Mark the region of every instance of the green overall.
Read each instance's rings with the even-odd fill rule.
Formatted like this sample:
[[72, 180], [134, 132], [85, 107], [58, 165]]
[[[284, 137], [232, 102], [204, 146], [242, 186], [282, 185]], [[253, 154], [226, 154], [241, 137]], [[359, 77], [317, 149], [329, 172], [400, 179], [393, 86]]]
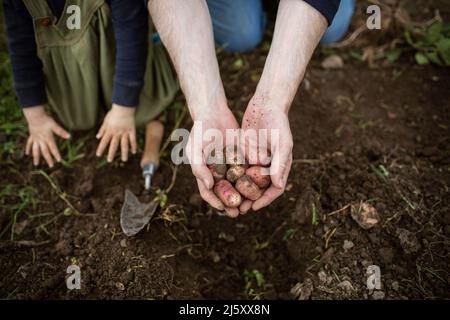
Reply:
[[[43, 64], [43, 72], [45, 77], [48, 102], [48, 107], [51, 113], [55, 115], [64, 127], [69, 130], [87, 130], [95, 127], [103, 115], [112, 105], [113, 80], [115, 68], [115, 40], [112, 23], [110, 6], [103, 0], [67, 0], [62, 17], [58, 20], [52, 13], [46, 0], [23, 0], [33, 20], [38, 55]], [[178, 85], [164, 48], [160, 45], [154, 44], [149, 35], [149, 49], [145, 79], [145, 85], [140, 96], [139, 106], [136, 112], [136, 125], [140, 126], [157, 117], [171, 102], [178, 90]], [[69, 5], [78, 5], [81, 11], [81, 28], [72, 30], [68, 28], [67, 21], [71, 14], [66, 13]], [[150, 36], [154, 31], [154, 27], [150, 21]]]

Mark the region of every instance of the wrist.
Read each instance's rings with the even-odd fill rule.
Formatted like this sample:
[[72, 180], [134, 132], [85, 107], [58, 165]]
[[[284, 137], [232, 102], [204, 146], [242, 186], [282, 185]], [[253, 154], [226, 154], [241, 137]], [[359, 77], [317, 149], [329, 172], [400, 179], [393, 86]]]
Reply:
[[134, 116], [136, 109], [135, 107], [131, 107], [119, 105], [117, 104], [113, 104], [112, 106], [112, 110], [113, 110], [121, 115], [126, 116]]
[[32, 124], [40, 122], [44, 119], [48, 117], [48, 116], [45, 110], [44, 106], [40, 105], [37, 106], [29, 107], [23, 109], [23, 112], [28, 124]]
[[208, 119], [217, 118], [217, 116], [222, 114], [229, 113], [230, 111], [227, 105], [225, 94], [218, 94], [213, 96], [208, 99], [196, 99], [196, 101], [188, 101], [188, 107], [193, 121], [204, 120]]
[[203, 121], [220, 118], [222, 114], [223, 115], [228, 114], [231, 112], [227, 105], [226, 104], [222, 104], [218, 105], [216, 104], [212, 104], [214, 105], [203, 105], [195, 106], [191, 108], [189, 108], [191, 116], [193, 121]]
[[255, 93], [250, 102], [250, 104], [258, 108], [263, 108], [269, 111], [276, 111], [281, 112], [287, 115], [289, 111], [291, 104], [292, 104], [293, 96], [291, 96], [285, 92], [281, 92], [273, 89], [258, 88]]

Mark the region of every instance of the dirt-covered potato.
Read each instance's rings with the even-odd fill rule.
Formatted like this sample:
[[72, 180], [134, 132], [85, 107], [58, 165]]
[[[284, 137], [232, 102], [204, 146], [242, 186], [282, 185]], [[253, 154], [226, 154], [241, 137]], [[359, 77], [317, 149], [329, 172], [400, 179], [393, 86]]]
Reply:
[[271, 183], [271, 179], [269, 174], [268, 176], [269, 170], [269, 168], [262, 167], [258, 166], [253, 166], [247, 169], [245, 174], [249, 176], [258, 187], [264, 189], [268, 187]]
[[214, 188], [214, 192], [226, 207], [234, 208], [239, 207], [239, 206], [242, 202], [242, 197], [240, 193], [235, 189], [229, 181], [225, 180], [220, 180], [215, 184]]
[[248, 199], [254, 201], [258, 199], [262, 196], [263, 192], [262, 191], [256, 184], [248, 175], [243, 176], [237, 180], [235, 187], [238, 192], [243, 196]]
[[226, 164], [213, 164], [208, 166], [213, 176], [215, 182], [225, 179], [225, 177], [227, 173], [227, 168]]
[[246, 170], [245, 166], [241, 165], [237, 165], [235, 166], [231, 166], [228, 170], [226, 174], [226, 179], [232, 183], [234, 183], [241, 177], [245, 174]]

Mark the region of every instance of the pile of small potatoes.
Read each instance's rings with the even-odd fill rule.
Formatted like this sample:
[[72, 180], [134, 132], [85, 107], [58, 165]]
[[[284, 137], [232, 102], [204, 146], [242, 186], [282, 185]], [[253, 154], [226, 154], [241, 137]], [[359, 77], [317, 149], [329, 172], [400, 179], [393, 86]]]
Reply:
[[226, 207], [234, 208], [239, 207], [242, 202], [246, 199], [254, 201], [260, 198], [263, 194], [265, 189], [269, 187], [271, 183], [270, 175], [264, 174], [268, 169], [260, 166], [250, 166], [246, 165], [244, 160], [239, 151], [234, 148], [226, 148], [225, 155], [226, 162], [219, 164], [212, 164], [208, 166], [213, 176], [215, 183], [214, 192]]

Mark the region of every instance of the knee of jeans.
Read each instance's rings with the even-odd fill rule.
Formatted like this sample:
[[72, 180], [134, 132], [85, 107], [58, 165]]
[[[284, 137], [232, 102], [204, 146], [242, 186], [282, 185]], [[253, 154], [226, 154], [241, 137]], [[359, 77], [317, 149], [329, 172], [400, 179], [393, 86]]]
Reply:
[[328, 44], [336, 42], [342, 39], [348, 31], [349, 27], [355, 8], [355, 0], [342, 0], [338, 11], [332, 23], [326, 31], [324, 35], [321, 40], [321, 44]]
[[264, 29], [261, 24], [248, 25], [247, 27], [236, 30], [230, 33], [221, 41], [221, 45], [224, 45], [225, 51], [238, 52], [245, 52], [253, 49], [258, 46], [261, 42], [263, 38], [264, 33]]

